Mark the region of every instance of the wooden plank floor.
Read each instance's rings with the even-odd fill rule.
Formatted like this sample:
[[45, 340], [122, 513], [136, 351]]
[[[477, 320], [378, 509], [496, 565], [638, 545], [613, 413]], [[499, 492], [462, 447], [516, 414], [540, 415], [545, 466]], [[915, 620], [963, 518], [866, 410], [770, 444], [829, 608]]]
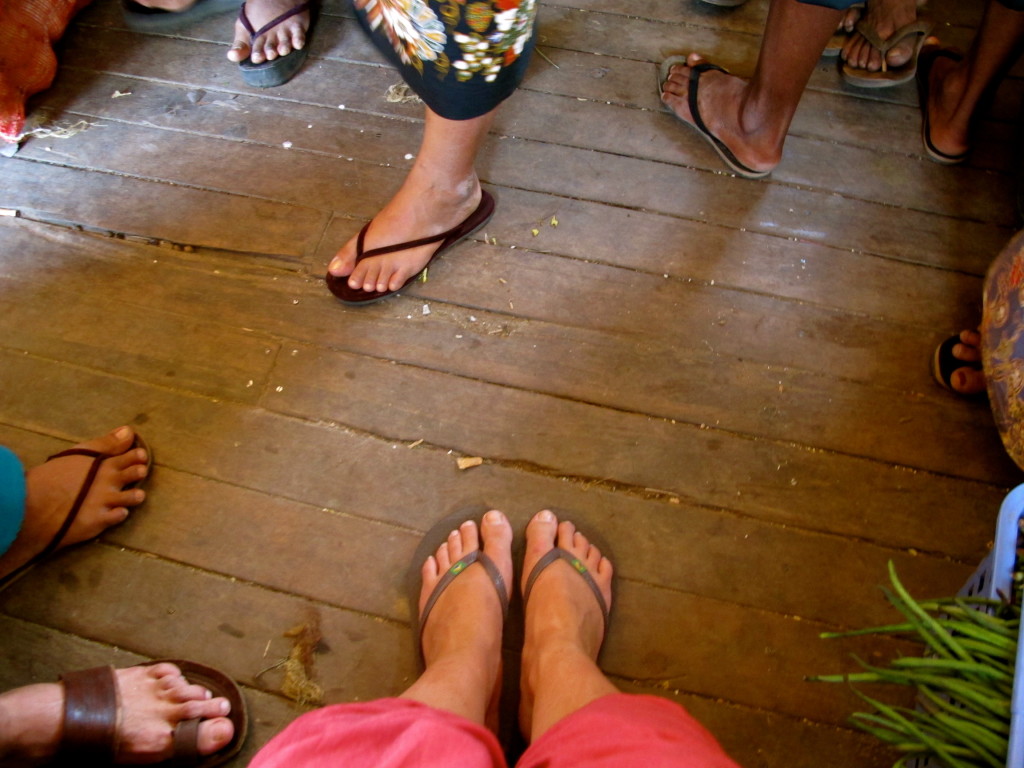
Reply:
[[[982, 274], [1015, 226], [1012, 152], [1020, 79], [1004, 83], [967, 166], [945, 169], [923, 159], [913, 85], [872, 94], [843, 86], [833, 63], [823, 59], [798, 112], [781, 167], [762, 183], [731, 177], [705, 143], [658, 107], [654, 65], [668, 54], [698, 50], [742, 74], [753, 71], [767, 0], [725, 12], [691, 0], [548, 0], [540, 10], [540, 48], [524, 87], [505, 107], [479, 161], [481, 176], [500, 202], [493, 221], [399, 298], [358, 310], [339, 305], [320, 280], [333, 252], [395, 192], [419, 144], [421, 108], [384, 99], [397, 77], [370, 47], [341, 3], [328, 0], [303, 74], [267, 93], [245, 88], [225, 57], [230, 21], [218, 18], [176, 36], [138, 35], [123, 29], [116, 2], [95, 0], [65, 36], [57, 81], [31, 104], [45, 124], [88, 126], [70, 139], [30, 138], [14, 158], [0, 160], [0, 207], [19, 214], [0, 218], [0, 438], [29, 462], [121, 423], [135, 424], [155, 449], [156, 464], [147, 505], [100, 541], [55, 558], [0, 595], [0, 687], [48, 679], [68, 666], [172, 656], [215, 663], [246, 685], [256, 730], [237, 766], [302, 710], [282, 695], [279, 662], [293, 645], [283, 633], [316, 614], [324, 632], [314, 671], [329, 703], [394, 695], [410, 682], [416, 666], [402, 579], [417, 540], [433, 521], [464, 504], [485, 503], [504, 509], [519, 524], [544, 505], [558, 507], [612, 541], [620, 581], [602, 666], [622, 688], [672, 697], [692, 710], [746, 767], [888, 766], [889, 758], [843, 723], [857, 701], [847, 690], [804, 683], [804, 675], [848, 668], [851, 650], [872, 657], [903, 647], [892, 640], [820, 641], [818, 632], [891, 619], [879, 589], [889, 559], [919, 594], [952, 593], [985, 553], [999, 501], [1020, 473], [1006, 458], [985, 405], [954, 399], [931, 382], [927, 361], [936, 341], [978, 319]], [[966, 45], [979, 9], [945, 0], [932, 8], [945, 40]], [[456, 469], [463, 455], [484, 458], [476, 469]]]

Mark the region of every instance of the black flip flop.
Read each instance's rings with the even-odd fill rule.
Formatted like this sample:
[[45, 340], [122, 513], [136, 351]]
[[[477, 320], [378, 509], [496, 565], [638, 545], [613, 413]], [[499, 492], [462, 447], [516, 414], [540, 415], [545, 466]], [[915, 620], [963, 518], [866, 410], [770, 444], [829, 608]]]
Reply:
[[963, 163], [969, 155], [969, 151], [953, 155], [942, 152], [932, 143], [930, 131], [930, 120], [928, 110], [928, 101], [930, 90], [930, 73], [935, 60], [939, 58], [948, 58], [956, 62], [962, 61], [963, 56], [953, 49], [927, 46], [919, 53], [916, 77], [920, 111], [922, 116], [921, 125], [922, 142], [929, 159], [943, 165], [955, 165]]
[[[439, 243], [424, 269], [436, 258], [481, 228], [490, 220], [496, 207], [495, 200], [486, 190], [482, 190], [481, 200], [477, 207], [464, 221], [452, 228], [439, 234], [389, 246], [374, 248], [364, 252], [365, 236], [372, 222], [368, 222], [361, 230], [358, 236], [356, 250], [356, 263], [366, 258], [397, 252], [435, 243]], [[328, 272], [326, 278], [328, 288], [343, 303], [350, 306], [361, 306], [374, 303], [401, 291], [421, 274], [422, 270], [407, 280], [401, 287], [393, 291], [366, 291], [351, 288], [348, 284], [348, 276], [336, 276]]]
[[[248, 85], [259, 88], [275, 87], [286, 83], [295, 76], [307, 58], [318, 9], [313, 0], [305, 0], [272, 20], [257, 30], [252, 25], [246, 13], [246, 5], [244, 1], [239, 11], [239, 19], [250, 35], [250, 56], [238, 64], [244, 82]], [[285, 55], [256, 64], [251, 61], [251, 50], [256, 39], [285, 21], [308, 10], [310, 14], [309, 26], [306, 32], [304, 46]]]
[[954, 355], [954, 347], [962, 342], [959, 335], [955, 335], [946, 339], [938, 345], [934, 353], [931, 367], [933, 376], [936, 382], [945, 389], [960, 397], [971, 399], [987, 399], [987, 391], [983, 390], [975, 393], [963, 393], [952, 387], [951, 378], [955, 371], [962, 368], [968, 368], [981, 371], [982, 367], [980, 362], [962, 360]]

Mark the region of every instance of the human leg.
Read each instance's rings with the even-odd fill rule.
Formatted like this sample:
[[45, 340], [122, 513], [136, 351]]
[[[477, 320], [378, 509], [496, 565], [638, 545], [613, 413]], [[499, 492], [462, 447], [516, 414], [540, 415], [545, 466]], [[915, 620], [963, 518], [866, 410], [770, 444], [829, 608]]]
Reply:
[[[328, 285], [336, 295], [348, 304], [369, 303], [401, 288], [424, 268], [431, 258], [486, 221], [494, 205], [481, 190], [475, 167], [476, 156], [494, 119], [496, 108], [516, 90], [525, 73], [535, 36], [536, 0], [490, 0], [467, 4], [428, 0], [420, 5], [415, 19], [408, 18], [405, 10], [380, 11], [380, 5], [364, 0], [354, 0], [356, 16], [380, 51], [396, 66], [406, 83], [426, 104], [424, 135], [415, 162], [400, 190], [369, 225], [361, 251], [357, 235], [341, 248], [328, 267]], [[444, 242], [403, 246], [447, 231], [457, 226], [460, 235]], [[388, 253], [371, 251], [403, 245]]]
[[[471, 520], [460, 525], [422, 565], [418, 609], [421, 646], [425, 669], [419, 678], [397, 698], [332, 706], [304, 715], [277, 736], [256, 757], [249, 768], [297, 768], [331, 763], [359, 768], [431, 767], [457, 765], [467, 768], [501, 768], [505, 765], [500, 745], [487, 725], [493, 722], [500, 672], [500, 651], [505, 605], [512, 576], [511, 527], [504, 514], [490, 510], [478, 525]], [[481, 551], [481, 547], [500, 576], [500, 582], [474, 554]]]
[[704, 60], [697, 54], [690, 54], [686, 63], [672, 66], [661, 86], [662, 101], [683, 121], [695, 125], [701, 120], [710, 134], [727, 147], [739, 163], [755, 172], [766, 173], [775, 167], [781, 159], [785, 138], [805, 87], [826, 43], [842, 17], [842, 10], [802, 3], [797, 0], [772, 0], [754, 76], [747, 81], [727, 73], [711, 70], [699, 76], [699, 89], [696, 94], [699, 116], [694, 115], [689, 104], [691, 85], [691, 71]]
[[[1019, 54], [1024, 35], [1024, 11], [991, 0], [987, 3], [984, 17], [965, 57], [939, 49], [926, 49], [922, 54], [922, 65], [919, 71], [921, 82], [921, 106], [924, 124], [923, 137], [932, 159], [949, 164], [963, 160], [969, 148], [971, 120], [986, 93], [1005, 73]], [[924, 67], [924, 55], [928, 53], [929, 66]]]
[[[132, 487], [146, 477], [149, 457], [145, 448], [133, 447], [136, 438], [132, 428], [122, 427], [108, 434], [81, 444], [72, 449], [94, 452], [107, 457], [101, 461], [86, 455], [57, 456], [25, 474], [25, 508], [23, 521], [16, 537], [7, 550], [0, 555], [0, 584], [47, 549], [69, 517], [69, 512], [80, 502], [69, 527], [57, 543], [61, 547], [76, 544], [98, 536], [104, 529], [124, 521], [129, 513], [129, 508], [142, 503], [146, 493], [140, 488]], [[97, 461], [95, 476], [89, 483], [88, 475]]]
[[[229, 700], [221, 696], [212, 697], [208, 688], [188, 682], [177, 665], [168, 662], [113, 671], [118, 711], [116, 761], [126, 763], [152, 763], [170, 758], [174, 752], [173, 737], [175, 728], [183, 721], [199, 719], [195, 746], [201, 755], [211, 755], [229, 746], [235, 734], [234, 724], [228, 716], [232, 709]], [[65, 719], [65, 683], [43, 683], [23, 687], [0, 694], [0, 759], [35, 760], [51, 758], [58, 752], [62, 739], [67, 737]], [[100, 713], [88, 711], [86, 717], [98, 717]]]
[[[523, 570], [524, 578], [525, 626], [522, 661], [520, 727], [528, 741], [533, 742], [561, 719], [591, 702], [618, 691], [595, 663], [605, 634], [605, 611], [611, 606], [613, 565], [570, 521], [559, 522], [551, 511], [545, 509], [533, 517], [527, 528]], [[555, 561], [536, 576], [531, 585], [530, 578], [539, 561], [557, 546], [574, 556], [582, 566], [573, 567], [565, 560]], [[592, 588], [577, 572], [581, 567], [589, 573], [601, 596], [604, 605], [596, 598]]]

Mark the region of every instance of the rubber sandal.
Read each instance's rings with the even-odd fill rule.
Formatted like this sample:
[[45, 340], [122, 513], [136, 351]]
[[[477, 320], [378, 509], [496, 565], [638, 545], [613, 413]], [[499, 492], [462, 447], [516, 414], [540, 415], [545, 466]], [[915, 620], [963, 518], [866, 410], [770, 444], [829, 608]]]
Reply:
[[[284, 84], [295, 76], [306, 60], [317, 15], [317, 8], [312, 0], [306, 0], [271, 20], [258, 29], [253, 27], [246, 13], [246, 3], [243, 2], [239, 11], [239, 19], [250, 35], [250, 56], [238, 64], [244, 82], [252, 87], [263, 88], [274, 87]], [[285, 21], [308, 10], [310, 14], [310, 20], [303, 48], [292, 51], [286, 55], [256, 64], [251, 61], [251, 49], [258, 38]]]
[[[116, 728], [120, 721], [119, 702], [113, 666], [105, 666], [61, 674], [60, 678], [64, 686], [64, 715], [61, 739], [56, 760], [65, 765], [111, 765], [115, 762], [119, 735]], [[164, 662], [174, 663], [190, 683], [204, 686], [216, 697], [226, 697], [232, 706], [228, 717], [235, 728], [231, 742], [219, 751], [207, 756], [200, 755], [197, 750], [199, 719], [181, 721], [175, 727], [173, 739], [174, 756], [166, 762], [179, 766], [195, 766], [199, 768], [214, 768], [238, 754], [247, 735], [248, 721], [246, 702], [239, 687], [225, 674], [214, 668], [185, 660], [163, 659], [139, 665], [150, 666]]]
[[932, 161], [944, 165], [955, 165], [963, 163], [969, 155], [969, 150], [955, 155], [945, 153], [938, 149], [932, 142], [930, 132], [930, 120], [928, 110], [928, 104], [930, 92], [930, 73], [936, 59], [941, 58], [948, 58], [956, 62], [962, 61], [963, 57], [959, 52], [949, 48], [929, 47], [921, 52], [917, 71], [917, 81], [919, 104], [922, 117], [921, 128], [922, 141], [927, 155]]
[[[438, 247], [431, 256], [424, 270], [439, 256], [484, 226], [493, 215], [496, 205], [494, 199], [486, 190], [482, 190], [481, 200], [477, 207], [463, 222], [440, 234], [398, 244], [364, 251], [364, 240], [372, 221], [363, 226], [357, 238], [356, 253], [356, 263], [366, 258], [392, 253], [435, 243], [439, 243]], [[397, 293], [419, 277], [423, 270], [407, 280], [395, 291], [367, 291], [351, 288], [348, 284], [348, 276], [336, 276], [328, 272], [325, 279], [329, 290], [346, 305], [361, 306], [374, 303]]]
[[234, 11], [238, 8], [238, 0], [198, 0], [190, 7], [181, 11], [172, 11], [144, 6], [132, 0], [120, 0], [123, 17], [127, 26], [134, 31], [148, 33], [169, 33], [174, 32], [203, 20]]
[[[852, 85], [863, 88], [887, 88], [914, 80], [918, 67], [919, 54], [933, 26], [929, 21], [919, 19], [896, 30], [887, 38], [882, 39], [875, 28], [863, 19], [856, 24], [856, 30], [876, 49], [881, 52], [882, 68], [877, 71], [852, 66], [844, 62], [841, 69], [842, 79]], [[904, 64], [897, 66], [888, 66], [886, 59], [889, 51], [901, 42], [912, 36], [916, 39], [911, 57]]]
[[[702, 62], [690, 67], [688, 90], [688, 105], [693, 122], [687, 121], [674, 112], [668, 105], [663, 103], [664, 109], [686, 125], [694, 129], [708, 142], [731, 171], [746, 179], [760, 179], [768, 176], [772, 170], [760, 171], [750, 168], [737, 159], [733, 152], [708, 129], [699, 112], [698, 99], [699, 79], [703, 73], [712, 70], [730, 74], [728, 70], [708, 62]], [[659, 96], [663, 91], [665, 82], [668, 78], [672, 66], [679, 64], [688, 66], [686, 56], [672, 56], [663, 61], [659, 68], [658, 77]]]
[[[3, 590], [56, 551], [73, 524], [94, 482], [102, 463], [114, 456], [89, 449], [81, 448], [72, 448], [57, 453], [47, 458], [47, 462], [67, 456], [85, 456], [93, 460], [80, 487], [79, 491], [61, 526], [42, 551], [0, 580], [0, 590]], [[136, 434], [130, 450], [138, 447], [145, 448], [147, 455], [147, 474], [142, 480], [124, 485], [124, 490], [140, 487], [148, 479], [153, 461], [152, 452], [140, 435]]]
[[956, 345], [962, 343], [959, 335], [955, 335], [946, 339], [938, 345], [933, 355], [931, 368], [934, 379], [940, 386], [959, 397], [970, 399], [987, 399], [987, 390], [971, 393], [963, 393], [952, 387], [951, 379], [954, 372], [959, 369], [964, 368], [981, 371], [982, 363], [975, 361], [966, 361], [956, 357], [953, 350]]

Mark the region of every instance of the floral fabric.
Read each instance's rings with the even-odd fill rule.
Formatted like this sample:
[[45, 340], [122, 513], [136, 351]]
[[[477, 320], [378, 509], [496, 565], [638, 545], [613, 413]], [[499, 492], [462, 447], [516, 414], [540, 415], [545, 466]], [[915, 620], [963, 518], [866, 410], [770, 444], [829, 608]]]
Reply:
[[492, 110], [513, 92], [521, 80], [532, 49], [535, 32], [536, 0], [353, 0], [354, 11], [375, 44], [400, 70], [407, 84], [435, 112], [448, 119], [467, 119], [480, 116]]
[[1005, 447], [1013, 460], [1024, 470], [1024, 307], [1024, 232], [1017, 234], [994, 261], [988, 271], [983, 294], [982, 341], [982, 359], [993, 415]]

